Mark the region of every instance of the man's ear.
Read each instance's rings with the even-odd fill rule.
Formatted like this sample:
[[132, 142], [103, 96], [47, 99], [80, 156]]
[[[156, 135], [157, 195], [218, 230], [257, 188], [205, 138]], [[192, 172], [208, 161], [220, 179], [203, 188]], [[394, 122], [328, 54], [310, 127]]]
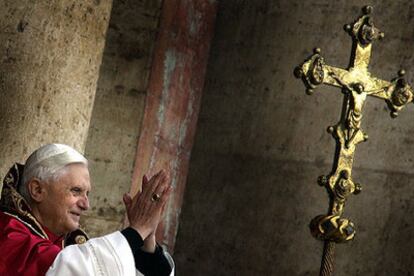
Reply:
[[28, 192], [32, 200], [36, 202], [39, 202], [43, 201], [46, 195], [46, 186], [45, 188], [46, 183], [39, 180], [40, 179], [33, 178], [27, 183]]

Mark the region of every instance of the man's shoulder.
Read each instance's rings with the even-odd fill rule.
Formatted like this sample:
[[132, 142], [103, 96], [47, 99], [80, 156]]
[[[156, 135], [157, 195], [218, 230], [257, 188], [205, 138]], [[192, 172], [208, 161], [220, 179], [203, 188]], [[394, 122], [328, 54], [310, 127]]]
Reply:
[[12, 231], [20, 232], [24, 233], [31, 234], [30, 230], [18, 217], [13, 215], [6, 212], [0, 211], [0, 226], [3, 230], [1, 234], [4, 235]]
[[27, 225], [17, 217], [12, 214], [0, 211], [0, 229], [3, 229], [0, 233], [0, 253], [2, 257], [2, 261], [0, 263], [0, 275], [45, 275], [47, 270], [53, 262], [57, 255], [61, 250], [58, 246], [54, 244], [49, 240], [41, 237], [32, 232], [29, 225]]
[[29, 236], [34, 238], [37, 239], [37, 238], [42, 239], [39, 235], [34, 232], [37, 230], [31, 229], [31, 226], [26, 223], [19, 218], [19, 217], [12, 214], [6, 212], [0, 211], [0, 227], [2, 230], [0, 234], [1, 236], [5, 236], [10, 237], [10, 234], [26, 236]]
[[23, 223], [17, 217], [12, 214], [2, 211], [0, 211], [0, 224], [2, 227], [6, 227], [8, 226], [10, 227], [23, 228], [21, 229], [26, 228]]
[[6, 212], [0, 211], [0, 229], [3, 229], [0, 233], [0, 252], [4, 252], [4, 250], [11, 247], [17, 249], [17, 248], [31, 250], [32, 247], [44, 247], [53, 248], [53, 251], [59, 252], [62, 248], [55, 244], [50, 240], [41, 236], [37, 233], [35, 229], [31, 229], [31, 226], [13, 215]]

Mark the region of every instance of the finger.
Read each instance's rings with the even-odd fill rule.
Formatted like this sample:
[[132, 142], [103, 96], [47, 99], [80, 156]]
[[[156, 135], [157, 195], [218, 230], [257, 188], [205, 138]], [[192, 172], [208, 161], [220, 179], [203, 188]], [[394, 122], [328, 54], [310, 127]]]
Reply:
[[142, 181], [142, 185], [144, 185], [148, 184], [149, 180], [148, 176], [145, 174], [144, 175]]
[[144, 175], [142, 181], [142, 183], [141, 192], [146, 195], [147, 194], [150, 192], [148, 191], [153, 184], [156, 178], [159, 174], [160, 174], [161, 170], [154, 175], [152, 177], [148, 178], [147, 174]]
[[152, 197], [159, 185], [160, 185], [164, 182], [166, 177], [166, 173], [165, 170], [162, 170], [154, 176], [152, 177], [145, 190], [143, 190], [143, 196], [148, 199]]
[[125, 207], [128, 219], [128, 220], [130, 219], [130, 215], [132, 203], [132, 199], [130, 195], [128, 193], [124, 193], [123, 198], [123, 200]]
[[165, 174], [167, 175], [162, 179], [161, 179], [159, 184], [156, 188], [154, 192], [151, 196], [151, 197], [155, 195], [156, 194], [160, 196], [161, 196], [168, 187], [170, 184], [170, 179], [169, 174]]
[[139, 191], [139, 193], [141, 193], [145, 190], [147, 185], [148, 185], [149, 179], [147, 175], [148, 174], [144, 174], [142, 178], [141, 187]]
[[141, 188], [141, 192], [140, 190], [141, 196], [142, 196], [146, 197], [145, 196], [148, 192], [148, 188], [151, 184], [150, 183], [152, 180], [154, 176], [153, 176], [150, 178], [149, 179], [147, 174], [143, 174], [145, 175], [142, 177]]
[[166, 189], [161, 196], [159, 200], [159, 204], [164, 208], [164, 206], [168, 200], [169, 197], [172, 191], [173, 190], [172, 185], [168, 185]]
[[129, 207], [130, 206], [132, 202], [132, 198], [131, 197], [128, 193], [124, 193], [123, 197], [123, 201], [126, 207]]
[[165, 191], [167, 190], [170, 185], [170, 182], [168, 174], [164, 179], [161, 179], [156, 189], [152, 195], [151, 196], [151, 201], [156, 201], [158, 202]]
[[172, 186], [170, 185], [164, 193], [163, 195], [157, 203], [158, 211], [159, 212], [158, 214], [160, 221], [162, 218], [167, 205], [168, 199], [172, 190]]
[[[159, 219], [162, 214], [165, 207], [165, 205], [170, 194], [172, 189], [172, 186], [169, 184], [167, 184], [164, 190], [158, 194], [158, 199], [153, 198], [155, 194], [153, 194], [152, 198], [146, 202], [150, 202], [150, 210], [151, 208], [158, 218]], [[165, 182], [168, 183], [170, 182]]]
[[170, 184], [169, 184], [166, 190], [163, 195], [163, 198], [166, 202], [168, 198], [173, 190], [173, 186]]
[[166, 191], [165, 191], [163, 196], [166, 197], [161, 200], [164, 200], [160, 203], [162, 204], [161, 215], [161, 217], [163, 213], [164, 213], [166, 205], [167, 205], [168, 199], [173, 189], [171, 184], [170, 186], [168, 186]]
[[165, 208], [166, 208], [167, 200], [169, 196], [172, 189], [169, 186], [166, 191], [164, 193], [159, 200], [151, 203], [152, 214], [153, 219], [155, 219], [156, 220], [155, 225], [158, 225], [160, 222], [162, 218]]

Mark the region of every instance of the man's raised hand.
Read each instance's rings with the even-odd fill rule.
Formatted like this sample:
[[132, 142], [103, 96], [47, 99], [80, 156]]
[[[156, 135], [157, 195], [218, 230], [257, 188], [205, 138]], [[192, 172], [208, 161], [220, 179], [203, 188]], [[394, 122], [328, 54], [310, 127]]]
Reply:
[[123, 200], [126, 206], [127, 216], [130, 223], [130, 227], [134, 228], [141, 236], [145, 240], [150, 234], [154, 233], [161, 219], [163, 210], [172, 189], [169, 175], [165, 170], [162, 170], [149, 179], [145, 176], [143, 177], [142, 186], [142, 190], [136, 194], [133, 199], [128, 193], [124, 195]]

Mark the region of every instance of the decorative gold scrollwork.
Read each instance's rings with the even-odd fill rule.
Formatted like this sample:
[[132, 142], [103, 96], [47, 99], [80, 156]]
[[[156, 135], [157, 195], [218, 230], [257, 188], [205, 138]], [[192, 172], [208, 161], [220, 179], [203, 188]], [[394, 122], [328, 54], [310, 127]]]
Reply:
[[393, 105], [400, 107], [412, 101], [413, 96], [405, 80], [406, 79], [401, 78], [397, 80], [391, 95], [391, 98]]
[[339, 177], [336, 184], [335, 185], [335, 194], [337, 198], [338, 201], [345, 202], [345, 201], [351, 193], [352, 194], [355, 189], [355, 186], [352, 180], [350, 179], [348, 171], [342, 171], [341, 177]]
[[316, 54], [314, 59], [311, 65], [311, 67], [309, 71], [309, 76], [310, 82], [314, 85], [318, 85], [323, 83], [324, 77], [324, 73], [323, 68], [324, 62], [323, 57], [322, 57], [318, 54]]
[[345, 25], [344, 29], [352, 36], [356, 39], [359, 44], [364, 47], [372, 43], [376, 39], [381, 39], [384, 37], [384, 33], [374, 26], [373, 19], [369, 16], [373, 10], [371, 6], [367, 6], [363, 8], [363, 15], [352, 24], [353, 25], [349, 24]]
[[314, 54], [308, 58], [306, 64], [295, 68], [294, 73], [297, 78], [301, 78], [307, 88], [306, 93], [309, 95], [313, 93], [314, 89], [317, 86], [323, 83], [325, 79], [324, 64], [325, 66], [324, 58], [320, 55], [320, 51], [319, 47], [314, 49]]
[[404, 106], [413, 101], [414, 96], [412, 90], [408, 84], [404, 77], [405, 73], [404, 69], [398, 72], [398, 77], [392, 80], [391, 84], [388, 88], [387, 92], [388, 96], [387, 103], [391, 111], [391, 117], [396, 118], [398, 115], [398, 111], [402, 109]]
[[356, 233], [354, 224], [348, 219], [342, 218], [337, 215], [319, 215], [312, 220], [309, 226], [310, 226], [311, 232], [314, 237], [321, 240], [327, 240], [339, 243], [347, 242], [353, 239]]
[[367, 45], [371, 43], [376, 37], [379, 37], [376, 34], [376, 29], [373, 24], [371, 18], [366, 18], [361, 28], [360, 29], [358, 34], [358, 38], [361, 44], [363, 45]]

